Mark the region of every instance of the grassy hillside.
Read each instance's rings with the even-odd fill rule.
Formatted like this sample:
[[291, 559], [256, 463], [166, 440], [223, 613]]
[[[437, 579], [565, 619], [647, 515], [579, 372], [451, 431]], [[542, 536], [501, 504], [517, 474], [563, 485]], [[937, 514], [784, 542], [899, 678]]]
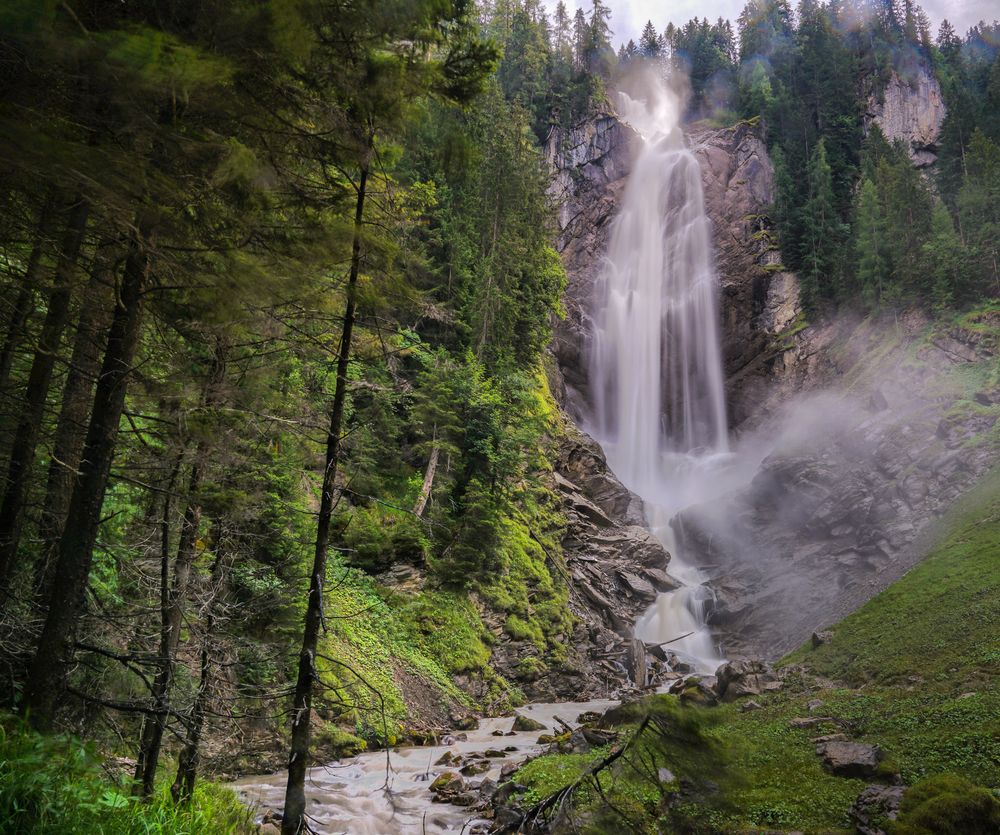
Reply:
[[[943, 536], [930, 555], [907, 575], [833, 628], [833, 639], [817, 648], [803, 647], [782, 661], [787, 681], [782, 691], [756, 698], [759, 710], [741, 711], [742, 702], [705, 710], [705, 738], [722, 743], [717, 788], [682, 790], [671, 800], [638, 789], [647, 779], [633, 769], [619, 769], [605, 787], [611, 804], [632, 817], [637, 831], [653, 831], [670, 821], [671, 827], [696, 831], [756, 831], [760, 828], [817, 832], [853, 831], [846, 813], [867, 781], [834, 777], [822, 769], [812, 738], [842, 730], [854, 740], [877, 743], [886, 755], [881, 767], [887, 779], [897, 772], [908, 786], [934, 773], [953, 772], [987, 787], [1000, 788], [1000, 472], [995, 472], [953, 510], [942, 523]], [[519, 773], [531, 788], [559, 771], [564, 755], [553, 754]], [[836, 719], [805, 728], [791, 726], [791, 719], [810, 716]], [[580, 798], [581, 806], [608, 809], [590, 795]], [[677, 774], [685, 777], [682, 757]], [[645, 795], [647, 802], [628, 801]]]

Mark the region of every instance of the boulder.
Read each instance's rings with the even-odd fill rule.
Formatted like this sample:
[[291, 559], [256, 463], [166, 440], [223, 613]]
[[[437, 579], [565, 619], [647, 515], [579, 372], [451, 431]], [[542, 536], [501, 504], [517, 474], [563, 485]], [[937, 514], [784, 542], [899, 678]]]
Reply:
[[462, 775], [469, 777], [485, 773], [491, 768], [491, 763], [485, 760], [471, 762], [460, 769]]
[[458, 773], [451, 771], [445, 771], [436, 778], [429, 786], [429, 790], [439, 798], [448, 798], [457, 795], [465, 790], [466, 786], [464, 779]]
[[477, 717], [470, 715], [468, 716], [460, 717], [453, 720], [453, 724], [456, 729], [460, 731], [468, 731], [477, 730], [479, 727], [479, 721]]
[[886, 835], [881, 825], [888, 821], [893, 821], [897, 818], [905, 786], [896, 786], [870, 785], [861, 792], [848, 813], [861, 835]]
[[816, 752], [822, 758], [824, 767], [834, 775], [845, 777], [868, 778], [875, 776], [882, 756], [879, 746], [862, 743], [841, 741], [831, 741], [817, 745]]
[[832, 631], [818, 631], [812, 633], [811, 640], [812, 647], [815, 649], [822, 645], [830, 642], [833, 637]]
[[544, 724], [522, 714], [517, 714], [513, 722], [512, 730], [518, 732], [529, 732], [547, 730], [547, 728]]
[[691, 678], [684, 680], [684, 685], [680, 695], [681, 703], [692, 704], [705, 707], [713, 706], [718, 703], [717, 694], [717, 682], [715, 677], [707, 677], [702, 679], [698, 678]]
[[729, 702], [745, 696], [755, 696], [781, 687], [781, 683], [771, 666], [761, 659], [747, 659], [726, 662], [717, 669], [716, 694], [721, 701]]

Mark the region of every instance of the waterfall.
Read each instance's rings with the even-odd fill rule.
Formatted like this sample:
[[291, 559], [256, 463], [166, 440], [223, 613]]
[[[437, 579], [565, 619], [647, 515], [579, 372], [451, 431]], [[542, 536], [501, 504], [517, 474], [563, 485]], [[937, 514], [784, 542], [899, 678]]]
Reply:
[[645, 91], [635, 97], [618, 93], [621, 118], [643, 138], [613, 226], [605, 264], [596, 287], [589, 365], [594, 410], [592, 432], [604, 448], [610, 464], [623, 483], [643, 498], [650, 527], [672, 554], [669, 571], [682, 585], [677, 591], [661, 595], [636, 624], [636, 635], [649, 642], [672, 641], [668, 646], [699, 672], [712, 672], [721, 660], [705, 622], [705, 605], [711, 594], [699, 569], [684, 562], [669, 522], [681, 509], [717, 495], [729, 455], [718, 318], [718, 286], [698, 162], [686, 146], [679, 126], [681, 104], [661, 82], [647, 82]]

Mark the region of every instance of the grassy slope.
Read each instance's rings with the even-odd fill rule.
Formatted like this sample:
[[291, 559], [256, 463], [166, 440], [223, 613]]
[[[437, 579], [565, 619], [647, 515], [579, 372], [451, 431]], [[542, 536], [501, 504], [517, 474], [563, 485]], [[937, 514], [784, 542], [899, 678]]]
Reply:
[[[896, 770], [908, 784], [930, 774], [951, 770], [989, 787], [1000, 787], [1000, 472], [995, 472], [953, 510], [941, 527], [948, 532], [922, 564], [835, 627], [833, 641], [816, 649], [804, 646], [782, 662], [792, 667], [785, 690], [757, 699], [762, 709], [743, 713], [737, 703], [711, 710], [717, 720], [707, 733], [729, 747], [727, 774], [721, 781], [723, 805], [691, 803], [683, 811], [711, 831], [748, 831], [760, 827], [811, 832], [850, 831], [847, 811], [865, 783], [831, 776], [822, 769], [810, 738], [840, 729], [832, 724], [803, 729], [789, 727], [789, 719], [810, 715], [807, 703], [817, 698], [824, 703], [811, 715], [831, 716], [847, 722], [852, 737], [878, 743], [886, 753], [885, 770]], [[557, 754], [548, 768], [537, 765], [522, 774], [532, 788], [534, 775], [555, 773]], [[647, 819], [652, 832], [655, 811]]]

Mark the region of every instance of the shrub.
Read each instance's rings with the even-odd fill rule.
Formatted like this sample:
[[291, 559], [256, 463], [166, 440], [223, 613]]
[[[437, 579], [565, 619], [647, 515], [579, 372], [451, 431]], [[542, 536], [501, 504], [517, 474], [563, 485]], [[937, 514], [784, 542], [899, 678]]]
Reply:
[[943, 774], [930, 777], [914, 785], [904, 795], [898, 819], [891, 829], [892, 835], [991, 835], [1000, 831], [1000, 800], [989, 790], [954, 774]]

